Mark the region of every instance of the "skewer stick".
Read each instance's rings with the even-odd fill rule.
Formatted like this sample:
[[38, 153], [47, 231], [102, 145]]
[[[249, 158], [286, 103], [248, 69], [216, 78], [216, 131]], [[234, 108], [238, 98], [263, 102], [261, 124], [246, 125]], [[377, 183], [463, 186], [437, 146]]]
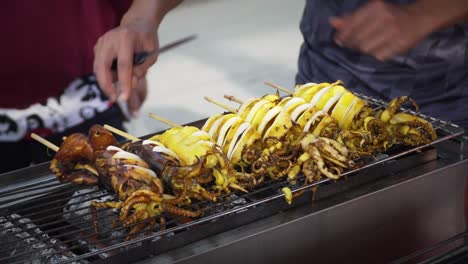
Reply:
[[129, 134], [123, 131], [106, 124], [103, 127], [111, 132], [116, 134], [133, 141], [136, 141], [140, 140], [139, 138]]
[[[59, 147], [54, 144], [51, 142], [34, 133], [31, 133], [31, 138], [32, 138], [46, 146], [56, 152], [59, 150]], [[88, 165], [84, 165], [84, 168], [96, 175], [98, 175], [98, 173], [95, 168], [92, 167]]]
[[151, 113], [149, 113], [149, 116], [154, 119], [166, 124], [173, 127], [177, 127], [182, 128], [182, 126], [171, 121], [155, 114]]
[[59, 147], [54, 144], [51, 142], [34, 133], [31, 133], [31, 138], [32, 138], [46, 146], [56, 152], [59, 150]]
[[293, 92], [286, 88], [275, 84], [271, 82], [264, 82], [265, 85], [269, 86], [282, 91], [290, 95], [293, 95]]
[[232, 113], [237, 113], [237, 110], [231, 107], [230, 106], [217, 101], [209, 97], [205, 96], [204, 95], [204, 99], [207, 100], [207, 101], [217, 105], [226, 110]]
[[234, 96], [230, 95], [224, 95], [224, 99], [225, 98], [231, 101], [241, 104], [243, 104], [243, 101], [240, 99]]

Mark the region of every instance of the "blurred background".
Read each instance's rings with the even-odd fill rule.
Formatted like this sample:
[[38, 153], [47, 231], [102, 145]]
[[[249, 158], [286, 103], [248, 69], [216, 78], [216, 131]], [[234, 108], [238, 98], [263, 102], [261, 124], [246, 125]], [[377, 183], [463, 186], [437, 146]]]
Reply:
[[167, 129], [168, 126], [148, 117], [148, 113], [155, 113], [180, 124], [202, 119], [223, 111], [221, 108], [204, 100], [202, 96], [208, 96], [236, 107], [223, 98], [223, 94], [230, 94], [244, 100], [250, 97], [257, 97], [273, 91], [262, 82], [269, 81], [292, 88], [297, 68], [297, 58], [302, 38], [299, 31], [299, 24], [305, 1], [263, 0], [192, 0], [185, 2], [169, 13], [163, 22], [159, 32], [160, 46], [193, 34], [197, 35], [196, 39], [161, 54], [157, 62], [148, 72], [149, 95], [141, 110], [138, 118], [126, 123], [126, 127], [131, 134], [141, 136]]

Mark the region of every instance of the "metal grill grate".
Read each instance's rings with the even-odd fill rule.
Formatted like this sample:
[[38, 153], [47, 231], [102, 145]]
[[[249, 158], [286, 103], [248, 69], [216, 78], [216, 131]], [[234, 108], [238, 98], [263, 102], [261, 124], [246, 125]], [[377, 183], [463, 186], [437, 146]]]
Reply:
[[[259, 208], [275, 201], [280, 202], [269, 214], [288, 208], [281, 198], [285, 195], [278, 190], [285, 186], [291, 187], [293, 193], [309, 190], [318, 185], [325, 185], [332, 180], [326, 179], [304, 185], [300, 178], [295, 186], [289, 186], [288, 181], [266, 181], [260, 186], [248, 193], [225, 195], [216, 203], [204, 201], [195, 203], [191, 206], [203, 209], [204, 213], [203, 217], [189, 221], [180, 217], [170, 218], [166, 224], [167, 228], [161, 231], [157, 225], [154, 231], [149, 234], [142, 234], [129, 241], [125, 241], [126, 233], [123, 227], [109, 228], [119, 214], [113, 209], [99, 209], [98, 220], [101, 231], [98, 238], [94, 233], [89, 202], [98, 199], [103, 200], [115, 198], [106, 191], [95, 188], [83, 188], [79, 186], [59, 183], [52, 175], [52, 178], [14, 188], [10, 188], [0, 192], [0, 201], [9, 205], [0, 210], [0, 240], [2, 244], [0, 248], [0, 263], [85, 263], [108, 259], [123, 252], [128, 252], [133, 249], [146, 248], [146, 254], [154, 253], [151, 244], [162, 238], [172, 239], [176, 238], [185, 232], [196, 230], [208, 223], [212, 225], [217, 221], [248, 212], [259, 212]], [[465, 141], [460, 137], [465, 133], [463, 129], [454, 124], [423, 115], [407, 109], [402, 110], [419, 116], [429, 121], [437, 131], [439, 138], [435, 141], [429, 144], [409, 149], [405, 148], [390, 154], [382, 155], [376, 160], [356, 170], [345, 172], [342, 176], [351, 176], [367, 168], [416, 152], [443, 141], [457, 138], [462, 146]], [[387, 103], [364, 95], [358, 95], [371, 103], [375, 110], [385, 108]], [[19, 197], [27, 195], [34, 192], [34, 199], [27, 200], [20, 203], [14, 203]], [[207, 232], [205, 236], [211, 235]], [[254, 208], [258, 210], [249, 210]]]

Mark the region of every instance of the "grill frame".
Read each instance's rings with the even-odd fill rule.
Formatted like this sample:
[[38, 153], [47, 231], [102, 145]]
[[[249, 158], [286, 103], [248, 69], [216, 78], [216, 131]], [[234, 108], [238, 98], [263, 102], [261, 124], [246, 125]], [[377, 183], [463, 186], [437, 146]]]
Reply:
[[[135, 260], [150, 254], [155, 255], [190, 243], [226, 230], [234, 228], [272, 215], [290, 208], [281, 198], [285, 195], [277, 192], [258, 200], [254, 200], [243, 206], [200, 218], [189, 223], [176, 226], [163, 231], [156, 232], [151, 235], [143, 237], [138, 237], [130, 241], [122, 242], [116, 244], [94, 252], [88, 252], [65, 261], [65, 263], [91, 258], [99, 263], [121, 261], [122, 254], [118, 254], [101, 259], [93, 258], [115, 250], [125, 251], [125, 261]], [[466, 141], [461, 137], [464, 132], [461, 128], [453, 124], [415, 113], [408, 109], [403, 110], [420, 116], [430, 121], [437, 130], [439, 137], [436, 141], [426, 145], [399, 151], [395, 154], [379, 160], [353, 171], [346, 172], [343, 176], [350, 176], [347, 180], [331, 184], [328, 178], [321, 181], [292, 189], [293, 193], [311, 189], [315, 186], [320, 185], [320, 193], [327, 193], [331, 196], [353, 187], [349, 179], [357, 179], [358, 185], [362, 184], [367, 181], [373, 181], [386, 175], [376, 177], [376, 175], [393, 167], [392, 161], [397, 161], [399, 168], [423, 163], [437, 158], [437, 151], [433, 146], [449, 140], [457, 142], [462, 150]], [[65, 188], [71, 185], [58, 183], [48, 170], [48, 163], [27, 169], [18, 171], [10, 174], [0, 175], [0, 182], [14, 179], [18, 180], [18, 176], [22, 179], [47, 175], [51, 176], [39, 183], [31, 183], [27, 186], [18, 188], [8, 186], [0, 190], [0, 201], [5, 201], [1, 199], [16, 193], [24, 195], [24, 191], [38, 190], [48, 194], [50, 191], [43, 188], [42, 184], [60, 189]], [[160, 236], [206, 223], [218, 218], [217, 222], [201, 227], [209, 230], [193, 232], [184, 231], [184, 236], [177, 235], [161, 239], [155, 242], [150, 240]], [[18, 206], [24, 206], [28, 201], [17, 202], [14, 194], [10, 201], [14, 205], [4, 203], [0, 204], [0, 214], [11, 213], [11, 210]], [[307, 194], [294, 200], [294, 208], [310, 202], [310, 198]], [[379, 107], [385, 107], [385, 102], [362, 95], [358, 95]], [[200, 120], [186, 125], [201, 126], [205, 120]], [[232, 215], [240, 212], [237, 216], [242, 215], [242, 222]], [[275, 182], [278, 190], [285, 182]], [[263, 205], [268, 205], [264, 212], [260, 211]], [[229, 221], [222, 221], [228, 216]], [[140, 246], [128, 248], [136, 244]], [[328, 196], [318, 197], [319, 200]]]

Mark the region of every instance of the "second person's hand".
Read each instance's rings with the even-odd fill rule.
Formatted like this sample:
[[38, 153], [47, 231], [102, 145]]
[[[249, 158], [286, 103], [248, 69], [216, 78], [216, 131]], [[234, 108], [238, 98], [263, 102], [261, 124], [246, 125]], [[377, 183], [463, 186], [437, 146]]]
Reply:
[[330, 23], [336, 29], [335, 42], [339, 45], [358, 50], [366, 54], [373, 56], [379, 60], [384, 61], [396, 55], [404, 53], [413, 47], [431, 32], [433, 26], [430, 20], [425, 19], [423, 12], [418, 11], [412, 7], [393, 4], [380, 0], [373, 0], [368, 3], [353, 13], [339, 17], [331, 18]]

